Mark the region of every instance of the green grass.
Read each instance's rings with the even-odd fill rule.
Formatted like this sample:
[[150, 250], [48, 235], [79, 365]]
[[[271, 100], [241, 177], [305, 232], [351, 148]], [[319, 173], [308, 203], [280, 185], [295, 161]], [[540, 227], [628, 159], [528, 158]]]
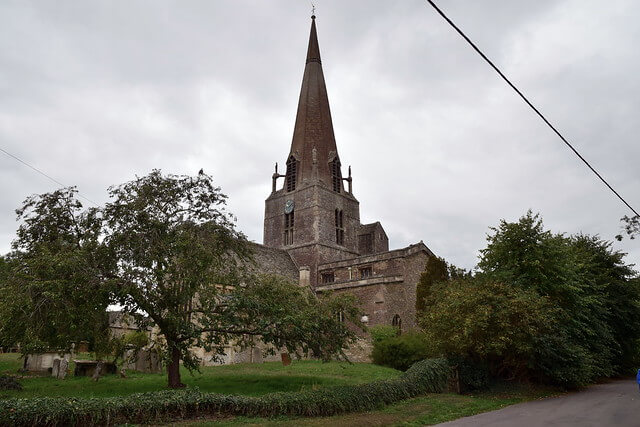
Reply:
[[173, 423], [174, 426], [222, 427], [227, 426], [310, 426], [343, 425], [368, 427], [373, 426], [412, 426], [431, 425], [502, 408], [509, 405], [552, 395], [557, 393], [555, 389], [543, 388], [534, 388], [515, 384], [508, 387], [498, 387], [493, 391], [478, 393], [471, 395], [441, 394], [431, 394], [407, 400], [373, 411], [329, 417], [307, 418], [281, 417], [272, 419], [243, 417], [227, 418], [216, 420], [196, 420]]
[[[397, 403], [374, 411], [329, 417], [309, 418], [279, 417], [274, 419], [239, 417], [229, 417], [220, 419], [186, 420], [172, 425], [197, 426], [236, 426], [240, 425], [263, 426], [312, 426], [335, 425], [365, 426], [388, 425], [430, 425], [501, 408], [508, 405], [553, 394], [555, 390], [513, 385], [495, 387], [492, 391], [471, 395], [431, 394]], [[198, 387], [202, 391], [228, 394], [259, 395], [281, 391], [295, 391], [341, 385], [364, 383], [382, 379], [388, 379], [401, 375], [399, 371], [370, 364], [324, 363], [313, 361], [294, 361], [292, 365], [285, 367], [279, 362], [203, 367], [202, 372], [191, 375], [183, 369], [183, 381], [190, 387]], [[105, 376], [95, 383], [86, 377], [75, 377], [71, 375], [64, 380], [57, 380], [50, 377], [35, 376], [21, 379], [24, 389], [20, 391], [0, 391], [0, 399], [12, 397], [102, 397], [124, 395], [148, 391], [162, 390], [166, 388], [166, 375], [129, 372], [126, 380], [114, 375]], [[0, 373], [15, 373], [23, 365], [17, 354], [0, 354]]]
[[[352, 364], [335, 362], [325, 363], [314, 361], [295, 361], [286, 368], [279, 362], [271, 362], [260, 364], [245, 364], [208, 367], [203, 367], [201, 373], [189, 374], [187, 370], [182, 369], [182, 380], [187, 386], [198, 387], [201, 391], [227, 394], [258, 395], [282, 391], [297, 391], [332, 386], [364, 383], [380, 379], [388, 379], [400, 375], [399, 371], [375, 365], [358, 363]], [[12, 397], [102, 397], [115, 396], [166, 389], [166, 374], [146, 374], [129, 371], [125, 379], [115, 375], [104, 376], [97, 383], [86, 377], [75, 377], [71, 374], [64, 381], [44, 376], [35, 376], [21, 379], [23, 391], [0, 391], [0, 399]], [[16, 373], [22, 365], [16, 354], [0, 354], [0, 372]]]

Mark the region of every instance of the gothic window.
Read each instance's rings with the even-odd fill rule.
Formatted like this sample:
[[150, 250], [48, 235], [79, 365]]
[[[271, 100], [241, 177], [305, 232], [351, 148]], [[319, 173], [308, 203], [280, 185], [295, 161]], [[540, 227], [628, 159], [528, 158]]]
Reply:
[[332, 272], [328, 273], [322, 273], [321, 276], [321, 282], [324, 283], [333, 283], [335, 279], [334, 273]]
[[296, 186], [297, 170], [297, 161], [293, 155], [289, 157], [286, 164], [287, 168], [285, 178], [285, 187], [287, 192], [294, 191]]
[[293, 244], [294, 222], [294, 211], [289, 212], [291, 213], [285, 214], [284, 235], [284, 244], [289, 245]]
[[399, 336], [402, 332], [402, 322], [400, 316], [397, 314], [393, 317], [392, 322], [392, 326], [396, 328], [398, 334]]
[[333, 187], [333, 191], [337, 192], [341, 192], [341, 186], [342, 182], [341, 169], [340, 167], [341, 165], [337, 157], [331, 162], [332, 181]]
[[339, 246], [344, 244], [344, 232], [343, 215], [343, 211], [336, 208], [335, 213], [335, 220], [336, 238], [336, 242]]
[[370, 266], [366, 267], [360, 268], [360, 278], [363, 279], [367, 278], [372, 276], [372, 268], [373, 267]]

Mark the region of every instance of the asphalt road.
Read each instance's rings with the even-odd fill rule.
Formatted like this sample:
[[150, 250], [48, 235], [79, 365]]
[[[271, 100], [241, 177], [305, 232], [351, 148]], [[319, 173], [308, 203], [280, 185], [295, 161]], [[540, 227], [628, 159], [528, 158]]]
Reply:
[[536, 427], [540, 426], [585, 427], [591, 426], [598, 427], [640, 427], [640, 394], [638, 386], [634, 379], [613, 381], [609, 383], [592, 386], [582, 391], [568, 394], [559, 397], [527, 402], [510, 406], [502, 409], [456, 420], [438, 425], [449, 427], [480, 427], [484, 426], [501, 427]]

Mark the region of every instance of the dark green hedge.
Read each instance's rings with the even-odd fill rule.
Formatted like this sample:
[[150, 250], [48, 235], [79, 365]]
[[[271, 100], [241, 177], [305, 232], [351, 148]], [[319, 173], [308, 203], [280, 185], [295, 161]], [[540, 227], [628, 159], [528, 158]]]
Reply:
[[311, 391], [275, 393], [258, 397], [225, 395], [210, 393], [203, 393], [196, 389], [176, 391], [171, 390], [108, 398], [47, 398], [13, 399], [0, 401], [0, 425], [45, 425], [49, 426], [76, 425], [105, 425], [121, 423], [149, 423], [178, 418], [186, 418], [205, 415], [242, 415], [267, 417], [280, 415], [303, 416], [328, 416], [348, 412], [368, 410], [422, 394], [442, 392], [446, 387], [449, 375], [449, 366], [445, 359], [428, 359], [416, 363], [399, 378], [358, 385], [334, 387]]

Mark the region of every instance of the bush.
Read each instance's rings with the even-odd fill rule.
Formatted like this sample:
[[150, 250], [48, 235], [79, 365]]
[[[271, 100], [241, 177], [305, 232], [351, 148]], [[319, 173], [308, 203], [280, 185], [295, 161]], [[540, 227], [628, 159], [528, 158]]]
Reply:
[[18, 380], [12, 376], [0, 375], [0, 390], [21, 390], [22, 386]]
[[410, 332], [402, 335], [384, 339], [377, 341], [374, 338], [374, 346], [372, 354], [372, 359], [375, 364], [391, 367], [400, 370], [405, 371], [416, 362], [427, 358], [433, 355], [431, 348], [424, 334], [415, 332]]
[[388, 325], [377, 325], [372, 327], [369, 331], [371, 335], [373, 343], [375, 343], [389, 339], [398, 336], [398, 329], [392, 326]]
[[15, 425], [19, 426], [36, 425], [58, 426], [77, 425], [105, 425], [121, 423], [153, 423], [173, 419], [209, 415], [275, 416], [279, 415], [302, 416], [329, 416], [347, 412], [371, 410], [384, 405], [423, 394], [442, 392], [446, 387], [449, 375], [449, 367], [446, 359], [430, 359], [417, 362], [399, 378], [358, 385], [336, 387], [298, 392], [273, 393], [258, 397], [224, 395], [213, 393], [203, 393], [196, 389], [144, 393], [112, 398], [55, 398], [9, 399], [0, 401], [0, 425]]
[[468, 359], [460, 357], [448, 358], [448, 360], [450, 365], [457, 368], [460, 387], [460, 392], [467, 392], [479, 390], [484, 390], [488, 388], [491, 382], [489, 367], [483, 363], [474, 362]]

